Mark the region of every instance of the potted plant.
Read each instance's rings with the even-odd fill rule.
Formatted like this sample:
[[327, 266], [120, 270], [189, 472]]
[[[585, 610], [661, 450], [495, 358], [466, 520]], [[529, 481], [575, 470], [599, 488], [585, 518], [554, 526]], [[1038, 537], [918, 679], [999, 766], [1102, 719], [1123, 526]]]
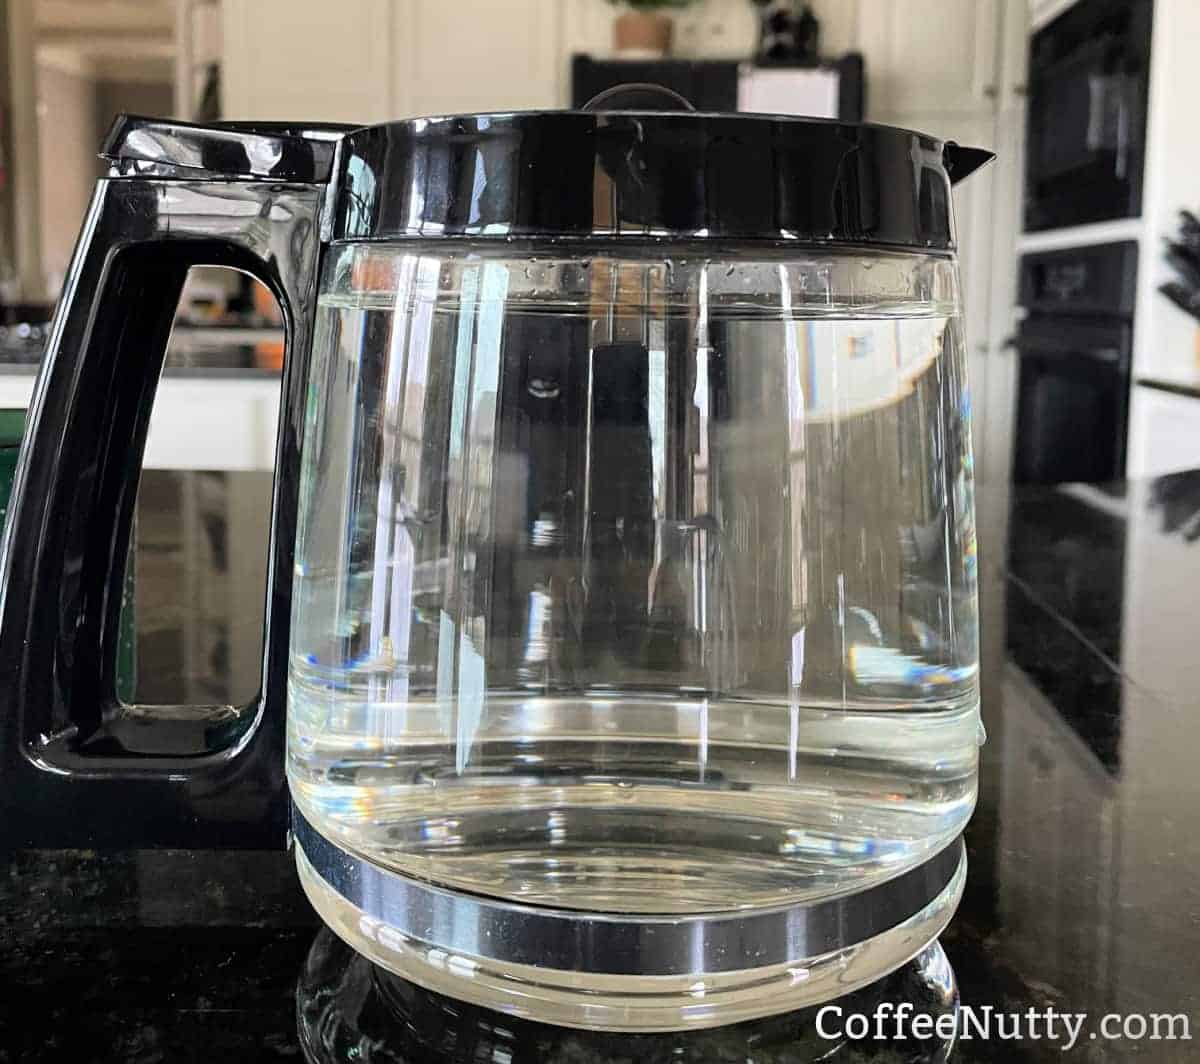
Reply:
[[619, 55], [653, 58], [662, 57], [670, 51], [673, 24], [665, 9], [688, 7], [694, 0], [608, 0], [614, 4], [625, 9], [614, 22], [614, 48]]

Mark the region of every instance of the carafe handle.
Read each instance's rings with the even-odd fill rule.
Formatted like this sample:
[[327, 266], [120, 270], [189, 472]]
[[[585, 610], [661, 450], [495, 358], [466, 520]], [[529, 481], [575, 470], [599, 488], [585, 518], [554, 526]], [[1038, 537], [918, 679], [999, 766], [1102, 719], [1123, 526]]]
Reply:
[[[0, 846], [283, 845], [288, 804], [283, 778], [284, 692], [301, 420], [321, 243], [320, 223], [340, 129], [229, 125], [206, 127], [123, 116], [109, 135], [103, 154], [112, 169], [97, 185], [63, 289], [36, 385], [0, 554]], [[271, 289], [283, 309], [287, 342], [274, 490], [262, 689], [255, 703], [231, 715], [204, 707], [125, 706], [116, 695], [117, 642], [130, 530], [150, 412], [178, 299], [190, 267], [216, 264], [246, 271]]]

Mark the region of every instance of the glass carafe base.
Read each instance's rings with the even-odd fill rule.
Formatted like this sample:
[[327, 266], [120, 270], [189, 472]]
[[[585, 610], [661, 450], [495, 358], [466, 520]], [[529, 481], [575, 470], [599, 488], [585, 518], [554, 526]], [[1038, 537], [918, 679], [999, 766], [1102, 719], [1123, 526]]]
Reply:
[[297, 865], [304, 890], [324, 922], [352, 948], [382, 968], [429, 991], [507, 1015], [553, 1025], [599, 1031], [644, 1032], [686, 1031], [729, 1025], [831, 1001], [875, 982], [921, 953], [945, 927], [961, 898], [967, 864], [960, 840], [921, 865], [869, 890], [769, 909], [687, 916], [599, 914], [521, 906], [449, 891], [412, 880], [343, 851], [321, 836], [296, 812]]
[[[749, 1060], [795, 1064], [833, 1060], [852, 1064], [903, 1059], [914, 1064], [943, 1064], [949, 1057], [957, 1034], [959, 1001], [954, 972], [936, 940], [890, 974], [837, 1000], [837, 1010], [820, 1015], [823, 1004], [715, 1029], [664, 1033], [631, 1033], [575, 1030], [514, 1017], [435, 993], [382, 969], [351, 949], [325, 928], [313, 943], [297, 986], [297, 1031], [307, 1059], [314, 1064], [366, 1060], [403, 1064], [466, 1064], [482, 1060], [566, 1064], [613, 1064], [635, 1060], [643, 1064], [709, 1064], [717, 1060]], [[847, 1016], [891, 1019], [880, 1038], [875, 1030], [858, 1039], [845, 1035]], [[908, 1016], [929, 1016], [929, 1037], [917, 1040], [910, 1030], [896, 1031], [893, 1017], [903, 1004]]]

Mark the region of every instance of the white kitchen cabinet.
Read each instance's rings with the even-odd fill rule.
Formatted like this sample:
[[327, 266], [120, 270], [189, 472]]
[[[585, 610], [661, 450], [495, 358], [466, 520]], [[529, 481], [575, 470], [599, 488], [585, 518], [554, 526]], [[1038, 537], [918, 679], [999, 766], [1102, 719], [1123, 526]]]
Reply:
[[1013, 419], [1017, 381], [1017, 360], [1008, 342], [1016, 329], [1014, 311], [1017, 295], [1017, 241], [1023, 209], [1023, 164], [1028, 54], [1029, 14], [1026, 0], [1004, 0], [1001, 16], [1000, 87], [991, 146], [997, 155], [986, 176], [991, 189], [984, 211], [990, 230], [990, 261], [984, 266], [988, 287], [988, 330], [985, 345], [974, 350], [971, 382], [973, 390], [974, 435], [977, 477], [988, 480], [1000, 513], [1004, 512], [1011, 469]]
[[278, 378], [202, 379], [167, 376], [160, 382], [153, 405], [143, 464], [147, 469], [274, 470], [281, 383]]
[[868, 108], [893, 113], [971, 112], [988, 105], [998, 94], [998, 61], [1001, 0], [858, 0], [858, 48], [865, 54]]
[[991, 194], [989, 223], [991, 227], [988, 328], [986, 347], [978, 355], [971, 382], [974, 390], [975, 441], [979, 476], [989, 480], [993, 492], [1007, 491], [1011, 470], [1018, 361], [1010, 342], [1015, 333], [1018, 274], [1016, 243], [1022, 211], [1022, 165], [1024, 130], [1024, 109], [1006, 108], [997, 114], [995, 148], [997, 158], [990, 168]]
[[391, 40], [396, 82], [392, 111], [396, 115], [422, 115], [499, 110], [545, 109], [559, 106], [565, 69], [558, 53], [563, 11], [560, 0], [519, 0], [498, 4], [493, 0], [456, 0], [452, 4], [433, 0], [403, 0], [395, 5]]
[[1031, 16], [1026, 0], [1002, 0], [999, 31], [1000, 37], [997, 60], [999, 94], [998, 103], [1001, 108], [1023, 108], [1027, 92], [1030, 25]]
[[30, 405], [34, 388], [35, 376], [34, 372], [22, 373], [0, 373], [0, 409], [7, 410], [27, 410]]
[[[608, 57], [612, 50], [614, 9], [605, 3], [597, 3], [593, 0], [561, 0], [562, 35], [561, 58], [565, 76], [573, 54], [586, 54], [596, 57]], [[560, 106], [565, 106], [569, 101], [569, 82], [564, 80], [565, 95], [560, 101]]]
[[1200, 468], [1200, 397], [1185, 396], [1145, 386], [1134, 386], [1131, 402], [1128, 438], [1127, 474], [1130, 478], [1155, 476], [1183, 470]]
[[[143, 463], [144, 468], [223, 470], [274, 470], [281, 387], [279, 377], [208, 379], [167, 375], [159, 382], [152, 410]], [[32, 399], [35, 376], [31, 373], [0, 374], [0, 409], [27, 409]]]
[[564, 13], [558, 0], [459, 0], [451, 5], [437, 0], [340, 0], [335, 4], [305, 0], [223, 0], [223, 108], [226, 118], [338, 121], [367, 124], [409, 115], [555, 107], [564, 93], [565, 64], [559, 52]]
[[369, 123], [387, 120], [393, 113], [391, 33], [395, 5], [389, 0], [337, 0], [336, 4], [291, 0], [222, 0], [223, 76], [223, 111], [228, 119], [297, 120]]

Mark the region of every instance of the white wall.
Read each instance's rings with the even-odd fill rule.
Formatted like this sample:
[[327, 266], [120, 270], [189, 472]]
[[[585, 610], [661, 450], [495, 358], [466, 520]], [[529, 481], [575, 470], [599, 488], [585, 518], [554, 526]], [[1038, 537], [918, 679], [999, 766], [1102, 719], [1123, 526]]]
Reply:
[[46, 297], [55, 299], [75, 246], [82, 220], [102, 168], [96, 156], [115, 113], [168, 114], [173, 101], [170, 84], [139, 81], [99, 81], [83, 68], [58, 61], [42, 61], [37, 64], [38, 166], [40, 194], [39, 231]]
[[97, 175], [95, 125], [95, 83], [79, 73], [39, 63], [37, 75], [40, 186], [40, 224], [43, 268], [47, 294], [52, 298], [57, 294], [71, 257], [79, 230]]
[[539, 109], [559, 106], [563, 71], [561, 63], [562, 0], [525, 0], [518, 4], [497, 4], [492, 0], [456, 0], [449, 4], [420, 0], [411, 0], [402, 6], [405, 13], [391, 28], [396, 46], [394, 65], [408, 74], [395, 84], [394, 103], [399, 114], [430, 114], [495, 110]]
[[392, 54], [393, 5], [398, 25], [407, 3], [372, 0], [222, 0], [223, 82], [224, 109], [228, 118], [327, 121], [369, 124], [394, 117]]

